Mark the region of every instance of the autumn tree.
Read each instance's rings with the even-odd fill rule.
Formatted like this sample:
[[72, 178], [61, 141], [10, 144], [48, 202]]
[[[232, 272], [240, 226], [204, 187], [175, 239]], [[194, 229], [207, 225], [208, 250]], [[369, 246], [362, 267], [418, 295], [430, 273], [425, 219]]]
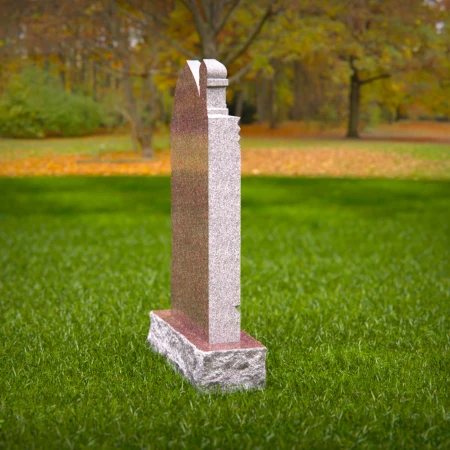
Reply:
[[153, 27], [154, 31], [172, 50], [173, 56], [179, 60], [183, 58], [198, 59], [212, 58], [220, 60], [227, 67], [235, 65], [234, 75], [230, 79], [230, 83], [239, 79], [249, 72], [252, 67], [252, 60], [249, 56], [249, 50], [259, 38], [270, 20], [280, 11], [280, 4], [275, 0], [266, 0], [262, 2], [254, 2], [247, 0], [181, 0], [172, 2], [173, 10], [161, 12], [150, 8], [150, 2], [138, 2], [140, 6], [141, 18], [145, 26]]
[[[275, 1], [269, 0], [263, 6], [242, 0], [205, 0], [200, 2], [195, 0], [165, 1], [131, 0], [126, 2], [119, 0], [98, 0], [90, 9], [96, 23], [97, 37], [89, 41], [93, 51], [101, 61], [105, 59], [105, 51], [114, 62], [113, 68], [120, 73], [126, 108], [126, 112], [137, 140], [142, 147], [143, 155], [152, 156], [152, 135], [154, 126], [158, 116], [158, 93], [156, 77], [169, 76], [174, 83], [179, 66], [183, 64], [182, 60], [187, 57], [192, 59], [216, 58], [228, 66], [235, 64], [234, 76], [230, 77], [230, 82], [239, 79], [251, 70], [253, 60], [249, 56], [248, 51], [261, 34], [264, 27], [270, 19], [277, 11]], [[133, 90], [133, 78], [138, 77], [148, 88], [149, 102], [147, 106], [147, 123], [143, 122]]]
[[305, 0], [164, 0], [73, 0], [69, 1], [1, 0], [2, 12], [0, 31], [0, 84], [22, 66], [32, 63], [57, 76], [65, 90], [91, 97], [99, 102], [109, 102], [129, 122], [136, 147], [147, 157], [153, 157], [153, 133], [162, 116], [166, 122], [170, 117], [170, 104], [179, 69], [187, 59], [217, 58], [229, 68], [235, 114], [242, 115], [245, 100], [256, 106], [259, 120], [268, 121], [271, 127], [285, 119], [303, 120], [336, 121], [348, 116], [347, 137], [358, 137], [362, 111], [364, 116], [380, 107], [394, 118], [417, 106], [434, 114], [447, 114], [450, 78], [449, 0], [382, 0], [349, 0], [345, 2]]
[[330, 28], [330, 36], [334, 43], [333, 48], [338, 58], [346, 64], [349, 72], [349, 107], [347, 137], [354, 138], [359, 137], [359, 130], [361, 95], [362, 87], [382, 79], [386, 79], [397, 73], [415, 69], [419, 61], [426, 59], [428, 48], [432, 47], [436, 32], [435, 18], [429, 4], [420, 0], [413, 0], [406, 2], [399, 0], [388, 0], [381, 2], [369, 0], [351, 0], [348, 5], [339, 4], [335, 1], [330, 3], [326, 12], [334, 26]]

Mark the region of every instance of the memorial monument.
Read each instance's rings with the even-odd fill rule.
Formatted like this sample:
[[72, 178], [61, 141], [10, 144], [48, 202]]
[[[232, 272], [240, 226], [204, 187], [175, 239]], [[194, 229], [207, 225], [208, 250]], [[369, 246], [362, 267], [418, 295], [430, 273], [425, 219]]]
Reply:
[[210, 58], [202, 61], [188, 61], [182, 71], [176, 87], [173, 117], [171, 125], [172, 177], [172, 257], [171, 288], [172, 310], [151, 311], [151, 324], [148, 339], [153, 349], [164, 356], [196, 386], [202, 389], [221, 388], [227, 390], [261, 388], [265, 387], [266, 371], [265, 366], [266, 348], [240, 329], [240, 186], [240, 154], [238, 117], [230, 116], [226, 104], [227, 70], [221, 63]]

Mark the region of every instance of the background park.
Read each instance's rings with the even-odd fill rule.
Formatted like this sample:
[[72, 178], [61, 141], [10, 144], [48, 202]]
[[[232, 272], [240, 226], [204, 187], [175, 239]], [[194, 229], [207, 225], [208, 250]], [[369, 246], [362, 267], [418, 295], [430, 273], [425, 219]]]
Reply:
[[[70, 0], [0, 0], [0, 448], [450, 448], [450, 71], [450, 3], [446, 0], [260, 0]], [[149, 310], [170, 308], [171, 223], [170, 218], [170, 126], [176, 77], [187, 59], [216, 58], [227, 66], [230, 83], [227, 100], [230, 113], [241, 117], [242, 178], [242, 328], [268, 347], [267, 387], [264, 391], [201, 395], [147, 346]]]

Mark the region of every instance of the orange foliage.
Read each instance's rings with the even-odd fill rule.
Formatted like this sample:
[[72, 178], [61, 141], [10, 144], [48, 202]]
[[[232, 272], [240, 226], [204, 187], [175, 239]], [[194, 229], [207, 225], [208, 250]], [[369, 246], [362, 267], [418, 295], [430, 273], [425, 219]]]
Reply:
[[[366, 140], [385, 140], [411, 142], [433, 142], [450, 143], [450, 122], [415, 121], [410, 120], [406, 121], [402, 121], [391, 124], [382, 124], [378, 126], [376, 130], [368, 132], [361, 132], [360, 135]], [[255, 138], [320, 138], [329, 139], [344, 138], [346, 129], [337, 127], [333, 128], [327, 127], [325, 131], [320, 128], [320, 124], [312, 122], [311, 123], [296, 121], [298, 122], [286, 122], [278, 126], [274, 129], [269, 129], [267, 123], [257, 123], [249, 125], [245, 125], [241, 127], [241, 136]]]
[[105, 176], [120, 175], [166, 175], [170, 174], [170, 153], [167, 151], [160, 153], [157, 158], [149, 160], [136, 158], [136, 154], [130, 152], [105, 154], [94, 159], [90, 156], [86, 155], [48, 155], [40, 157], [34, 157], [4, 161], [0, 163], [0, 176], [14, 177], [19, 176], [41, 176], [54, 175], [58, 176], [69, 175], [101, 175]]
[[364, 177], [409, 178], [417, 175], [429, 177], [444, 176], [450, 174], [450, 162], [425, 160], [408, 155], [392, 154], [361, 149], [350, 150], [323, 147], [306, 150], [290, 149], [250, 149], [242, 152], [242, 174], [266, 175], [311, 176], [336, 177]]
[[[450, 172], [450, 162], [426, 160], [407, 155], [401, 155], [370, 151], [363, 149], [347, 150], [323, 147], [303, 150], [284, 148], [246, 149], [242, 151], [242, 175], [268, 175], [346, 177], [414, 177], [419, 174], [421, 176], [448, 176]], [[134, 153], [115, 153], [103, 155], [94, 159], [90, 156], [82, 155], [53, 155], [10, 160], [0, 163], [0, 176], [9, 177], [32, 176], [60, 176], [69, 175], [106, 176], [121, 175], [125, 176], [138, 175], [170, 175], [170, 151], [163, 151], [153, 160], [137, 159]]]

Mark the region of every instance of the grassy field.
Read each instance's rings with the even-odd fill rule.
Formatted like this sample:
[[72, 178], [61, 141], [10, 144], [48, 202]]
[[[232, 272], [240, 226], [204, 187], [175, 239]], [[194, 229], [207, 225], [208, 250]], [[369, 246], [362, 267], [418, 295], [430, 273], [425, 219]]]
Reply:
[[300, 150], [311, 150], [331, 149], [353, 151], [363, 149], [374, 152], [380, 152], [393, 154], [408, 155], [420, 158], [435, 160], [450, 160], [450, 144], [414, 142], [399, 142], [360, 140], [332, 139], [314, 139], [310, 138], [304, 139], [282, 138], [262, 138], [248, 137], [241, 140], [242, 147], [245, 151], [246, 148], [294, 148]]
[[[318, 137], [312, 138], [281, 135], [289, 130], [277, 130], [264, 136], [261, 129], [243, 129], [242, 146], [242, 175], [289, 176], [412, 179], [429, 179], [450, 180], [450, 143], [380, 141], [367, 139], [357, 140]], [[0, 177], [57, 176], [105, 176], [170, 175], [170, 164], [169, 139], [167, 134], [160, 133], [155, 136], [156, 158], [146, 160], [140, 159], [138, 154], [133, 152], [130, 137], [123, 135], [112, 135], [77, 138], [34, 140], [0, 140]]]
[[[241, 141], [242, 149], [288, 148], [301, 150], [340, 149], [351, 151], [363, 149], [371, 151], [414, 156], [420, 158], [435, 160], [450, 160], [450, 144], [419, 142], [403, 142], [383, 141], [334, 139], [326, 138], [322, 139], [289, 137], [265, 136], [246, 136], [244, 131]], [[73, 138], [29, 139], [0, 139], [0, 161], [18, 158], [52, 155], [66, 155], [70, 154], [89, 155], [97, 155], [106, 153], [130, 151], [133, 147], [130, 136], [126, 135], [103, 135], [99, 136]], [[168, 149], [170, 145], [169, 135], [165, 133], [158, 133], [155, 138], [155, 147], [156, 151]]]
[[[103, 153], [129, 151], [133, 148], [132, 142], [129, 135], [116, 135], [112, 134], [99, 136], [72, 138], [29, 139], [0, 139], [0, 161], [15, 158], [34, 157], [57, 154], [78, 154], [97, 155]], [[157, 149], [166, 148], [169, 146], [168, 136], [164, 135], [156, 139], [155, 146]]]
[[249, 178], [243, 179], [242, 216], [242, 328], [268, 346], [268, 381], [266, 391], [228, 394], [199, 394], [160, 357], [149, 350], [146, 341], [150, 310], [170, 307], [170, 183], [169, 178], [31, 178], [0, 181], [0, 447], [21, 449], [28, 448], [231, 448], [450, 448], [450, 181], [428, 181]]

